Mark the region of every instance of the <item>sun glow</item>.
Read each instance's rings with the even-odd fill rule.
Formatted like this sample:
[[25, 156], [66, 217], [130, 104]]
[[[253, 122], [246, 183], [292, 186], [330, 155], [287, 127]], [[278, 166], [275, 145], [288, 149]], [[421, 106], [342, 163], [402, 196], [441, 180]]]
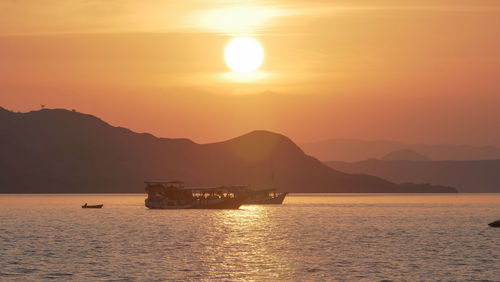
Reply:
[[254, 71], [258, 69], [262, 63], [264, 58], [264, 53], [262, 48], [258, 42], [254, 39], [250, 38], [236, 38], [231, 41], [225, 48], [225, 61], [229, 68], [236, 72], [241, 73], [249, 73]]
[[243, 6], [240, 3], [233, 6], [227, 6], [210, 9], [203, 9], [194, 13], [188, 19], [188, 23], [196, 28], [200, 28], [219, 33], [229, 35], [240, 36], [244, 34], [254, 34], [277, 24], [279, 18], [296, 14], [295, 10], [286, 9], [280, 6], [254, 4]]

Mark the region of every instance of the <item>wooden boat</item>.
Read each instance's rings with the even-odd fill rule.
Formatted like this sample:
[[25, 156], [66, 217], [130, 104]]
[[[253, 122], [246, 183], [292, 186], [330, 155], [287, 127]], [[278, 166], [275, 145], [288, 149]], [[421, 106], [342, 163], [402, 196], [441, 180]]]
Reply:
[[147, 181], [145, 190], [149, 194], [145, 202], [145, 206], [151, 209], [237, 209], [242, 205], [249, 195], [246, 187], [238, 186], [223, 186], [201, 187], [185, 187], [182, 181]]
[[495, 221], [488, 224], [490, 227], [498, 227], [496, 228], [500, 227], [500, 220], [496, 221]]
[[254, 190], [250, 191], [250, 195], [246, 201], [245, 200], [245, 204], [282, 204], [288, 192], [279, 192], [277, 189], [273, 188], [272, 189], [256, 190]]
[[83, 206], [82, 204], [82, 208], [102, 208], [103, 206], [103, 204], [95, 205], [87, 205], [87, 204], [86, 202]]

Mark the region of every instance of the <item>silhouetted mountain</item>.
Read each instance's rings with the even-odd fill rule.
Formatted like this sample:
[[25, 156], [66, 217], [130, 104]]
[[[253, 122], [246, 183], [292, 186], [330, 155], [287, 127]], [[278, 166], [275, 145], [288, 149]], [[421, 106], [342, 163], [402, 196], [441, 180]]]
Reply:
[[334, 161], [326, 162], [330, 167], [348, 173], [364, 173], [377, 176], [397, 182], [431, 183], [439, 185], [451, 186], [457, 188], [459, 192], [481, 192], [500, 193], [500, 160], [453, 161], [388, 161], [373, 159], [364, 161], [351, 163]]
[[299, 144], [305, 153], [310, 155], [323, 161], [331, 161], [331, 160], [352, 162], [355, 161], [360, 161], [372, 158], [381, 159], [384, 155], [397, 150], [408, 149], [413, 150], [422, 154], [433, 160], [477, 160], [500, 159], [500, 148], [488, 146], [482, 147], [477, 147], [465, 145], [442, 145], [420, 144], [408, 144], [400, 142], [388, 141], [368, 141], [349, 139], [332, 139], [318, 142]]
[[93, 116], [65, 110], [43, 110], [26, 113], [14, 113], [1, 109], [0, 114], [0, 192], [15, 193], [92, 193], [143, 192], [145, 179], [182, 179], [189, 185], [248, 184], [254, 187], [271, 187], [273, 171], [276, 186], [292, 192], [455, 192], [454, 188], [425, 185], [398, 185], [380, 178], [366, 175], [352, 175], [336, 171], [307, 155], [289, 139], [282, 135], [264, 131], [257, 131], [223, 142], [208, 144], [197, 144], [187, 139], [175, 139], [157, 138], [149, 134], [138, 134], [124, 128], [114, 127]]
[[413, 150], [407, 149], [400, 149], [402, 150], [398, 150], [391, 152], [383, 157], [382, 156], [382, 160], [392, 161], [397, 160], [418, 161], [430, 161], [430, 158], [427, 157]]

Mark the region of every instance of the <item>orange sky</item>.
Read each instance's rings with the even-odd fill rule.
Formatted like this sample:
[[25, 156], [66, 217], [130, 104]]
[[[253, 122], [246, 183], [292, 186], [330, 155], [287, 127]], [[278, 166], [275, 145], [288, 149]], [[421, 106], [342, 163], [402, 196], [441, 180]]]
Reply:
[[[209, 142], [229, 138], [258, 128], [280, 132], [300, 142], [332, 138], [389, 139], [413, 142], [488, 145], [500, 145], [500, 112], [500, 1], [490, 0], [352, 1], [148, 1], [146, 5], [130, 0], [100, 1], [96, 0], [76, 1], [55, 0], [41, 1], [0, 1], [0, 106], [16, 111], [38, 110], [42, 104], [49, 108], [66, 108], [96, 115], [112, 124], [165, 137], [186, 137], [198, 142]], [[259, 71], [243, 78], [231, 72], [224, 63], [223, 53], [225, 45], [235, 36], [249, 36], [258, 39], [265, 51], [265, 60]]]

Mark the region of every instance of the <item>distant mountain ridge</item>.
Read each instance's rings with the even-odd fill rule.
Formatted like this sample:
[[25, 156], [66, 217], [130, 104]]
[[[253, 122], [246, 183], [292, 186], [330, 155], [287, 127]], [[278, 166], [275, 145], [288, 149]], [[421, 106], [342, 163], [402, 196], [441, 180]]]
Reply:
[[411, 161], [430, 161], [431, 159], [426, 156], [419, 153], [413, 150], [407, 149], [403, 149], [399, 150], [393, 151], [389, 153], [382, 157], [382, 160], [391, 161], [398, 161], [402, 160]]
[[91, 115], [60, 109], [46, 109], [25, 113], [16, 113], [0, 108], [0, 193], [125, 193], [144, 192], [144, 179], [182, 179], [189, 185], [249, 184], [253, 187], [270, 187], [273, 173], [276, 187], [292, 192], [457, 192], [453, 188], [441, 186], [410, 184], [399, 185], [374, 176], [343, 173], [330, 168], [306, 154], [288, 138], [282, 135], [265, 131], [256, 131], [222, 142], [207, 144], [197, 144], [188, 139], [157, 138], [150, 134], [140, 134], [121, 127], [114, 127]]
[[412, 144], [400, 142], [380, 140], [378, 141], [370, 141], [351, 139], [331, 139], [317, 142], [299, 144], [306, 154], [308, 154], [323, 161], [343, 161], [350, 162], [361, 161], [373, 158], [380, 159], [388, 153], [399, 150], [406, 149], [415, 151], [433, 160], [479, 160], [500, 159], [500, 148], [491, 146], [478, 147], [466, 145], [426, 144]]
[[358, 162], [344, 162], [334, 161], [326, 162], [331, 168], [348, 173], [361, 173], [373, 175], [399, 183], [404, 182], [429, 183], [455, 187], [461, 192], [477, 193], [481, 192], [486, 193], [500, 193], [500, 160], [453, 161], [390, 161], [372, 159]]

